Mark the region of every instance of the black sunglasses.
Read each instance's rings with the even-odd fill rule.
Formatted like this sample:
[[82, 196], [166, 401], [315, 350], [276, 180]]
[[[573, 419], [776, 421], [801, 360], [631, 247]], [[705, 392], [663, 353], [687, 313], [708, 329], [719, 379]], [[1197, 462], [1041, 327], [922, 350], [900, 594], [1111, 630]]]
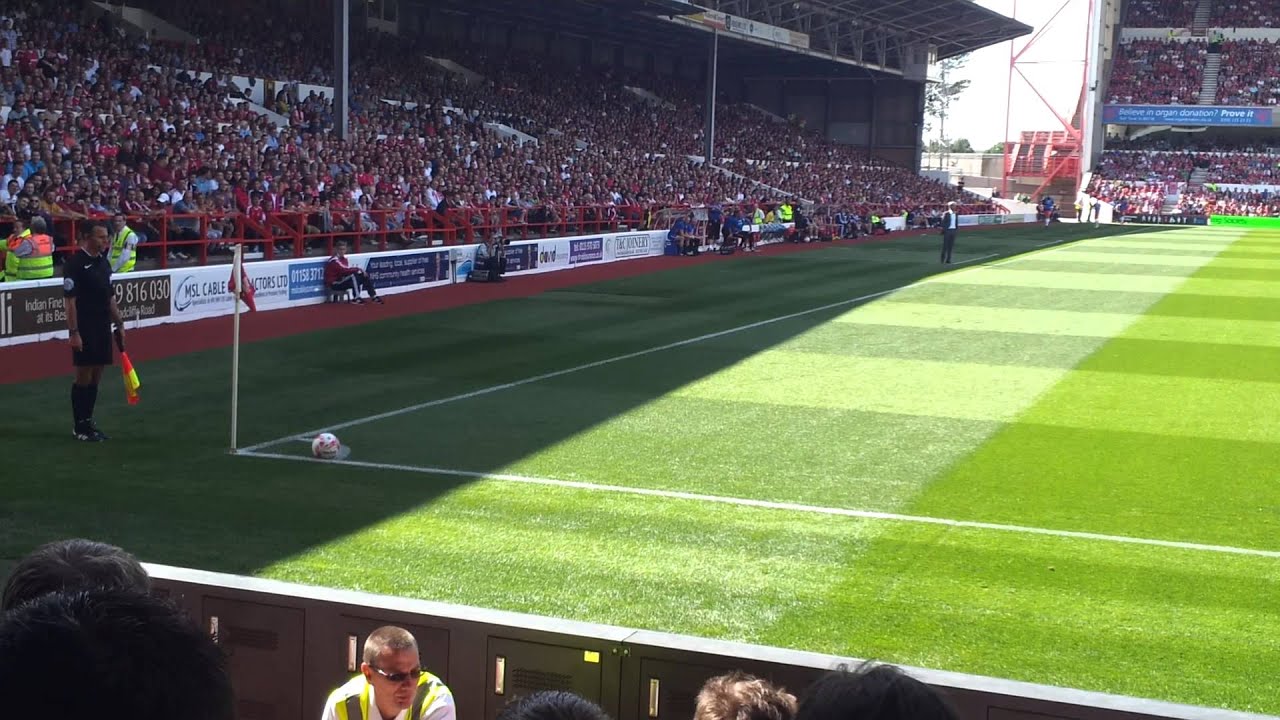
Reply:
[[410, 678], [417, 680], [423, 674], [424, 670], [420, 668], [416, 668], [410, 672], [388, 673], [375, 666], [371, 666], [376, 672], [392, 683], [401, 683]]

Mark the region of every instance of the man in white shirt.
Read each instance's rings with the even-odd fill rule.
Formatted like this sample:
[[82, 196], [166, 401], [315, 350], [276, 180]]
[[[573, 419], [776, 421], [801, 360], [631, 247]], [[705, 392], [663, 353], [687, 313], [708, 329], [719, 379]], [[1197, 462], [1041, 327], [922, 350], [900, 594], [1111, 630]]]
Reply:
[[10, 179], [3, 189], [0, 189], [0, 204], [11, 206], [15, 205], [20, 195], [21, 188], [21, 184], [18, 179]]
[[957, 202], [948, 202], [948, 211], [942, 215], [942, 228], [943, 242], [941, 256], [941, 263], [946, 264], [952, 264], [952, 254], [958, 230], [958, 219]]
[[[6, 189], [10, 189], [10, 184], [16, 182], [18, 191], [22, 190], [25, 184], [19, 166], [16, 172], [7, 174], [0, 178], [0, 186]], [[31, 157], [28, 150], [27, 158]]]
[[364, 645], [361, 673], [329, 695], [321, 720], [456, 720], [456, 710], [452, 694], [440, 679], [422, 669], [416, 640], [407, 630], [393, 626], [384, 626], [371, 633]]

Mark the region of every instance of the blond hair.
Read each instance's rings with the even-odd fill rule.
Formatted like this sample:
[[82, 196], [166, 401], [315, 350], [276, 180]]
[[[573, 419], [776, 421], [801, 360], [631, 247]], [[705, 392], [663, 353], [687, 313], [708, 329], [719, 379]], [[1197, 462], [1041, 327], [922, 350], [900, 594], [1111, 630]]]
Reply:
[[798, 710], [797, 698], [783, 688], [763, 679], [744, 673], [737, 671], [712, 678], [705, 683], [698, 695], [694, 720], [793, 720]]

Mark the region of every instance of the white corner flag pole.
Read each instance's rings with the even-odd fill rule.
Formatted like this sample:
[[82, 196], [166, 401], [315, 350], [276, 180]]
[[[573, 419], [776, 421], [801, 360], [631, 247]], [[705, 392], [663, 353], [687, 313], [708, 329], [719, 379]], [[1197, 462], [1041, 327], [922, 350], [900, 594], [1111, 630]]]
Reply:
[[232, 352], [231, 405], [230, 440], [230, 453], [235, 454], [238, 449], [238, 396], [240, 341], [240, 310], [242, 290], [242, 266], [243, 244], [236, 244], [233, 261], [232, 284], [234, 291], [233, 333]]

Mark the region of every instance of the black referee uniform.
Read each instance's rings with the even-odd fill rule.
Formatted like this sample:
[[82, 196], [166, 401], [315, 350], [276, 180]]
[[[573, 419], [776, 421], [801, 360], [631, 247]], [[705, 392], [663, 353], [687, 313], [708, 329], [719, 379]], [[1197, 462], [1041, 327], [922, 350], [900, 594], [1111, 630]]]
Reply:
[[[64, 263], [64, 295], [69, 306], [74, 298], [77, 328], [82, 344], [81, 349], [72, 351], [74, 365], [78, 368], [97, 368], [113, 365], [113, 342], [111, 308], [113, 297], [110, 263], [105, 253], [94, 255], [81, 248]], [[93, 423], [98, 387], [96, 383], [88, 385], [72, 384], [72, 404], [76, 435], [100, 435]]]

